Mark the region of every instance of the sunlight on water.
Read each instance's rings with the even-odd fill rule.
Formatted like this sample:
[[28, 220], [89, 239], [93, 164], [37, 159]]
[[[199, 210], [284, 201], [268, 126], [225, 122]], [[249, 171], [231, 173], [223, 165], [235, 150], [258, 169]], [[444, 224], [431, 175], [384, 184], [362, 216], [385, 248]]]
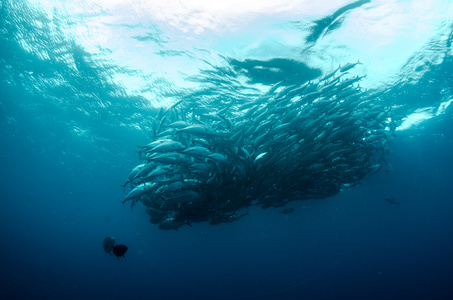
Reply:
[[396, 128], [396, 131], [401, 131], [409, 129], [417, 126], [430, 119], [444, 114], [451, 103], [453, 99], [449, 100], [441, 103], [438, 108], [432, 107], [422, 108], [418, 109], [413, 113], [404, 118], [402, 124]]
[[[303, 0], [261, 1], [154, 1], [133, 0], [127, 1], [88, 0], [80, 3], [42, 0], [33, 2], [35, 6], [45, 11], [49, 19], [60, 18], [69, 22], [68, 26], [59, 26], [60, 32], [75, 40], [87, 51], [98, 59], [125, 69], [125, 73], [113, 77], [122, 79], [116, 82], [132, 95], [138, 95], [149, 87], [145, 80], [135, 80], [137, 75], [145, 78], [161, 76], [176, 86], [192, 86], [187, 81], [187, 76], [196, 76], [200, 70], [211, 67], [204, 62], [212, 62], [212, 54], [243, 60], [248, 58], [267, 59], [275, 57], [288, 57], [303, 61], [315, 68], [319, 68], [327, 74], [339, 65], [359, 60], [363, 64], [355, 69], [354, 75], [368, 75], [361, 82], [362, 88], [377, 88], [393, 82], [402, 67], [412, 55], [438, 34], [439, 29], [453, 13], [452, 4], [448, 1], [360, 1], [352, 2], [343, 0], [320, 2]], [[323, 23], [330, 25], [319, 31], [316, 43], [304, 42]], [[23, 48], [33, 52], [33, 46], [23, 40]], [[356, 3], [356, 7], [352, 10], [340, 8]], [[39, 55], [44, 60], [48, 59], [48, 54], [41, 51]], [[153, 104], [159, 106], [168, 102], [161, 99]], [[132, 76], [128, 81], [124, 76]]]

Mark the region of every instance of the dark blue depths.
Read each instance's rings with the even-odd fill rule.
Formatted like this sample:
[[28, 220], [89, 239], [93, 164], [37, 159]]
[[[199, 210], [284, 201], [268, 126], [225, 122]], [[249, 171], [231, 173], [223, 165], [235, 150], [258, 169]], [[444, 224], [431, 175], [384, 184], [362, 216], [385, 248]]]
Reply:
[[[134, 158], [130, 157], [119, 162], [113, 153], [127, 150], [130, 145], [119, 145], [114, 141], [104, 142], [112, 148], [102, 156], [91, 146], [63, 133], [58, 137], [49, 134], [49, 128], [58, 129], [51, 119], [44, 120], [21, 109], [9, 100], [2, 105], [1, 200], [1, 289], [5, 299], [81, 299], [151, 299], [175, 299], [179, 298], [208, 299], [274, 299], [281, 296], [290, 299], [327, 299], [338, 298], [447, 299], [452, 293], [453, 243], [451, 236], [453, 205], [451, 201], [453, 160], [450, 154], [453, 144], [450, 118], [427, 122], [425, 126], [399, 133], [391, 142], [390, 169], [368, 177], [361, 185], [346, 190], [331, 198], [290, 203], [296, 212], [288, 215], [280, 214], [278, 209], [251, 208], [249, 216], [235, 223], [218, 225], [194, 224], [193, 228], [183, 227], [178, 231], [161, 231], [149, 223], [144, 211], [121, 205], [122, 191], [120, 186]], [[129, 246], [126, 257], [118, 259], [102, 251], [102, 239], [108, 235], [114, 235], [118, 242]], [[2, 99], [20, 99], [23, 95], [3, 85]], [[384, 197], [391, 197], [401, 203], [399, 207], [385, 202]], [[7, 115], [14, 115], [16, 122], [12, 124]]]

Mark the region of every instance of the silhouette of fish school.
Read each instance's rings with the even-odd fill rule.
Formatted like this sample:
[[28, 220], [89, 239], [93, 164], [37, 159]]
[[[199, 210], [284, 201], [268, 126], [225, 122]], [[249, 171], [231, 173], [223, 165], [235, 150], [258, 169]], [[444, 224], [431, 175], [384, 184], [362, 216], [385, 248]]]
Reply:
[[[149, 144], [137, 147], [142, 163], [133, 168], [123, 186], [130, 185], [131, 189], [122, 202], [134, 206], [140, 202], [150, 217], [150, 223], [158, 225], [161, 230], [176, 230], [182, 226], [200, 222], [207, 222], [212, 225], [236, 221], [246, 215], [245, 210], [254, 204], [262, 208], [281, 207], [295, 200], [320, 199], [335, 195], [345, 186], [356, 186], [366, 175], [378, 172], [385, 163], [388, 152], [388, 140], [394, 132], [396, 125], [390, 111], [379, 97], [382, 92], [370, 92], [362, 90], [357, 84], [363, 77], [348, 77], [347, 73], [358, 64], [352, 63], [341, 66], [323, 77], [313, 81], [287, 85], [282, 81], [273, 86], [266, 92], [242, 93], [243, 89], [229, 90], [225, 95], [211, 94], [209, 89], [199, 91], [181, 98], [166, 108], [162, 108], [152, 121], [151, 140]], [[283, 214], [292, 213], [289, 207]]]
[[128, 248], [128, 247], [122, 244], [116, 245], [115, 244], [115, 238], [113, 237], [106, 237], [103, 242], [103, 247], [105, 252], [110, 254], [111, 255], [113, 251], [113, 253], [114, 255], [119, 258], [121, 256], [126, 257], [123, 255], [127, 252]]

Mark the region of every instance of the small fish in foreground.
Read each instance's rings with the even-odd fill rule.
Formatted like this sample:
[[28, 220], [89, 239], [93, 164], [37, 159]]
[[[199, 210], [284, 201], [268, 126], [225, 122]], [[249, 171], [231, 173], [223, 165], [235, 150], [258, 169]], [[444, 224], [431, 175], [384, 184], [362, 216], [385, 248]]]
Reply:
[[104, 239], [103, 244], [104, 251], [109, 254], [112, 255], [112, 252], [117, 257], [123, 256], [124, 258], [124, 255], [128, 249], [128, 247], [124, 245], [120, 244], [121, 245], [115, 245], [115, 238], [110, 236]]
[[108, 237], [106, 237], [103, 242], [103, 247], [105, 252], [110, 254], [110, 256], [113, 249], [115, 242], [115, 238], [110, 236]]
[[124, 245], [120, 244], [113, 247], [113, 252], [115, 256], [119, 258], [121, 256], [125, 257], [124, 255], [128, 249], [128, 247]]
[[396, 202], [394, 199], [387, 197], [385, 197], [384, 200], [389, 203], [393, 205], [395, 205], [400, 206], [400, 202]]

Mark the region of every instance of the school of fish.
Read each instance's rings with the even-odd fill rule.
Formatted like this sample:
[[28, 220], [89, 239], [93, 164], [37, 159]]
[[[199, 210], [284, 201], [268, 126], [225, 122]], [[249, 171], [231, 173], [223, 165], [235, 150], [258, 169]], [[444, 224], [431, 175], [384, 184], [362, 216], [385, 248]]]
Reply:
[[222, 98], [195, 102], [182, 99], [161, 110], [154, 119], [152, 133], [153, 141], [146, 145], [140, 146], [138, 151], [142, 162], [131, 171], [124, 186], [130, 184], [132, 188], [122, 202], [135, 206], [139, 201], [145, 206], [151, 222], [164, 230], [176, 230], [182, 226], [197, 222], [208, 222], [212, 225], [233, 222], [247, 215], [249, 206], [258, 205], [263, 208], [283, 206], [294, 200], [323, 198], [334, 195], [344, 186], [356, 185], [367, 175], [377, 172], [383, 167], [388, 151], [388, 140], [395, 128], [389, 113], [389, 108], [382, 104], [378, 94], [364, 93], [358, 84], [362, 77], [348, 77], [348, 72], [359, 62], [344, 65], [316, 80], [299, 85], [285, 86], [279, 82], [260, 96], [252, 99]]

